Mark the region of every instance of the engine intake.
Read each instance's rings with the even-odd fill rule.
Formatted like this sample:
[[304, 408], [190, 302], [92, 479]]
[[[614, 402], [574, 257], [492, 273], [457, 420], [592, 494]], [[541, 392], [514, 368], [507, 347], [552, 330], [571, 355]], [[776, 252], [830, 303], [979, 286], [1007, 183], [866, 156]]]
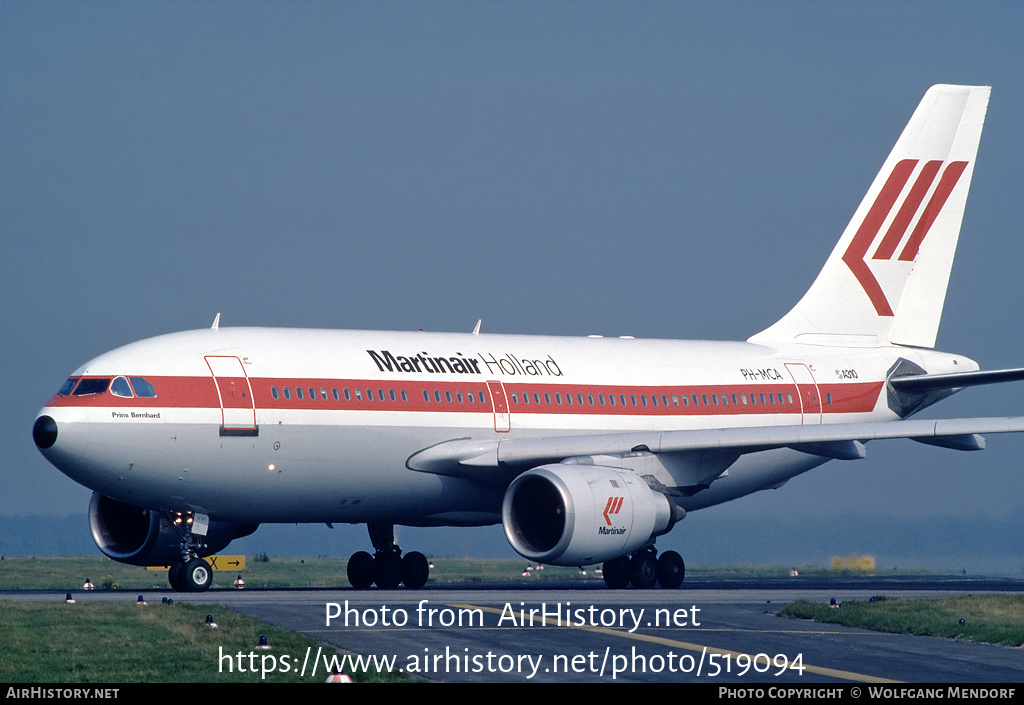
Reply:
[[506, 492], [503, 503], [502, 520], [507, 539], [518, 553], [529, 559], [553, 565], [573, 566], [606, 561], [631, 553], [645, 545], [651, 538], [670, 529], [674, 522], [673, 505], [666, 496], [653, 490], [639, 477], [625, 469], [600, 466], [545, 465], [528, 471], [514, 480]]
[[[115, 500], [95, 492], [90, 502], [89, 512], [90, 526], [95, 543], [104, 554], [114, 560], [124, 563], [143, 566], [168, 565], [181, 559], [179, 532], [165, 513], [146, 509]], [[227, 522], [211, 521], [199, 553], [203, 556], [210, 555], [226, 547], [232, 540], [251, 534], [258, 528], [258, 524], [239, 524]]]

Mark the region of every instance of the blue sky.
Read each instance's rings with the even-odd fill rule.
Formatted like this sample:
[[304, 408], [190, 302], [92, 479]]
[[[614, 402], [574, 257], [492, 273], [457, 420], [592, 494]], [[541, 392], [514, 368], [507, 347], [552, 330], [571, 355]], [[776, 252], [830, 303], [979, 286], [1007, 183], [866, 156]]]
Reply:
[[[72, 370], [101, 352], [151, 335], [206, 326], [222, 311], [222, 324], [469, 331], [479, 317], [486, 332], [724, 339], [744, 339], [779, 318], [806, 290], [927, 87], [938, 82], [994, 86], [937, 347], [978, 359], [983, 368], [1024, 365], [1020, 326], [1024, 289], [1019, 207], [1024, 115], [1024, 6], [1018, 3], [600, 2], [12, 2], [0, 3], [0, 317], [4, 338], [0, 359], [8, 377], [0, 417], [0, 515], [84, 512], [90, 494], [47, 464], [33, 447], [29, 431], [37, 411]], [[907, 443], [871, 443], [866, 461], [828, 464], [782, 489], [710, 510], [715, 516], [813, 518], [849, 513], [887, 517], [1002, 517], [1024, 505], [1023, 438], [992, 437], [984, 453], [964, 454]], [[939, 416], [1022, 414], [1024, 385], [972, 389], [934, 409]]]

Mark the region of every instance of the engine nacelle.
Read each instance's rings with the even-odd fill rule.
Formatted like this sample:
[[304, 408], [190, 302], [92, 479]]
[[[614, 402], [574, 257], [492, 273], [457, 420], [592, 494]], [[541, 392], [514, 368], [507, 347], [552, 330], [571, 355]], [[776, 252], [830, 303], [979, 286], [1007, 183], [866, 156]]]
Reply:
[[502, 515], [503, 525], [507, 539], [517, 552], [528, 559], [553, 565], [576, 566], [606, 561], [631, 553], [645, 545], [653, 537], [670, 529], [674, 520], [673, 505], [666, 496], [653, 490], [633, 472], [619, 468], [596, 466], [546, 465], [531, 470], [521, 475], [511, 483], [504, 497]]
[[[179, 534], [166, 513], [148, 510], [112, 499], [95, 492], [90, 502], [89, 515], [91, 530], [95, 543], [105, 555], [119, 562], [143, 566], [168, 565], [181, 559]], [[232, 540], [251, 534], [258, 528], [258, 524], [244, 524], [212, 521], [198, 551], [201, 556], [210, 555], [226, 547]]]

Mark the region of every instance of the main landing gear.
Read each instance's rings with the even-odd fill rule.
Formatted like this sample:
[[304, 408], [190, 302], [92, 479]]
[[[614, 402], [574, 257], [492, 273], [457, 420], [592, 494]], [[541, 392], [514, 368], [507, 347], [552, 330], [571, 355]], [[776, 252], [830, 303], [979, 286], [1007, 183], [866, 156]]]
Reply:
[[374, 555], [361, 550], [351, 556], [348, 563], [347, 574], [350, 584], [356, 589], [365, 589], [375, 584], [382, 589], [392, 589], [398, 587], [400, 583], [411, 589], [418, 589], [424, 586], [429, 576], [429, 565], [425, 556], [418, 552], [411, 552], [403, 555], [399, 546], [395, 545], [393, 524], [368, 523], [369, 535], [374, 548]]
[[665, 588], [674, 589], [680, 587], [685, 577], [685, 565], [681, 556], [676, 551], [667, 551], [658, 556], [655, 548], [651, 546], [628, 556], [623, 556], [603, 563], [603, 576], [607, 586], [614, 589], [621, 589], [630, 584], [639, 589], [650, 589], [657, 583]]
[[168, 577], [171, 587], [177, 592], [202, 592], [208, 589], [212, 583], [213, 572], [211, 566], [197, 553], [197, 549], [201, 547], [201, 539], [192, 532], [193, 517], [191, 512], [176, 512], [171, 515], [172, 524], [179, 534], [181, 560], [173, 561], [168, 572]]

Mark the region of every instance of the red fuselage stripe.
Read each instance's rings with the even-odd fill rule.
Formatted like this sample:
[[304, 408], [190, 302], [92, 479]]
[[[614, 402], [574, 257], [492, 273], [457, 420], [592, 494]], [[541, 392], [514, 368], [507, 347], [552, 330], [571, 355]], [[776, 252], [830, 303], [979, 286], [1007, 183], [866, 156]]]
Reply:
[[[636, 415], [663, 416], [801, 413], [799, 388], [791, 384], [694, 385], [690, 386], [647, 386], [504, 383], [509, 413], [592, 415]], [[486, 382], [429, 382], [404, 380], [399, 384], [380, 380], [265, 378], [249, 378], [257, 410], [325, 410], [493, 413], [492, 400]], [[48, 402], [50, 407], [119, 408], [221, 408], [217, 387], [212, 377], [147, 377], [156, 390], [157, 397], [119, 397], [109, 392], [85, 396], [57, 395]], [[883, 382], [818, 383], [821, 410], [825, 413], [861, 413], [873, 411]], [[813, 385], [803, 385], [805, 396], [813, 393]]]

